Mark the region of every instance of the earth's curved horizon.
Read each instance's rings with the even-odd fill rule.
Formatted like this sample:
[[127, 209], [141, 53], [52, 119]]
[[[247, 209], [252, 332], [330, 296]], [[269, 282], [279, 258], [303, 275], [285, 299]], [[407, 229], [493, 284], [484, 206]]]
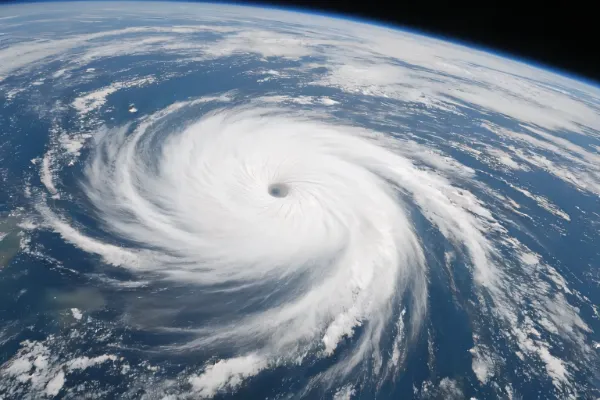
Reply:
[[47, 3], [0, 6], [0, 240], [0, 399], [117, 398], [129, 399], [262, 398], [386, 399], [593, 398], [600, 397], [600, 251], [600, 87], [595, 83], [478, 48], [371, 21], [304, 10], [216, 4], [141, 2]]

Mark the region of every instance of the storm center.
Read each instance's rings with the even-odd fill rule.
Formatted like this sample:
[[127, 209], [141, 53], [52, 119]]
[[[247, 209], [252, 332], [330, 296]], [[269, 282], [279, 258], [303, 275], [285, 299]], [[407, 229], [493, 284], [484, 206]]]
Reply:
[[286, 184], [282, 183], [277, 183], [269, 185], [268, 190], [269, 194], [274, 197], [281, 198], [285, 197], [287, 196], [289, 192], [289, 188]]

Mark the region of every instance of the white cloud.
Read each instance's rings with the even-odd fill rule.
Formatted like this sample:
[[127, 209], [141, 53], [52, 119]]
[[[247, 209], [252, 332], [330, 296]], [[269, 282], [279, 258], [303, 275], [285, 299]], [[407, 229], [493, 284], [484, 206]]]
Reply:
[[250, 354], [246, 356], [219, 361], [206, 367], [205, 371], [201, 375], [190, 378], [190, 382], [193, 387], [194, 392], [203, 397], [212, 397], [221, 390], [226, 389], [234, 389], [241, 385], [244, 379], [255, 375], [267, 367], [267, 362], [259, 356]]
[[108, 96], [116, 92], [125, 88], [138, 87], [149, 85], [155, 82], [156, 78], [152, 76], [147, 76], [149, 77], [140, 78], [122, 82], [115, 82], [108, 86], [83, 95], [77, 98], [72, 102], [72, 106], [82, 115], [88, 114], [93, 111], [97, 110], [105, 104]]
[[74, 319], [75, 318], [77, 320], [81, 320], [83, 316], [82, 312], [79, 309], [75, 308], [71, 308], [71, 312]]

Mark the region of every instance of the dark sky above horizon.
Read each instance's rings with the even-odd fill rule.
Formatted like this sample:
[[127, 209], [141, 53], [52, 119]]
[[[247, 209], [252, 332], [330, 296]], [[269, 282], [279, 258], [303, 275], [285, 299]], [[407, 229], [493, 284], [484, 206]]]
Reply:
[[[232, 0], [228, 1], [212, 0], [215, 2], [293, 7], [315, 12], [326, 12], [379, 21], [442, 37], [449, 40], [457, 40], [511, 55], [524, 61], [533, 62], [593, 81], [600, 87], [600, 24], [593, 2], [586, 3], [582, 0], [541, 4], [535, 1], [462, 3], [443, 0], [394, 0], [370, 0], [366, 1], [346, 0]], [[19, 3], [23, 1], [0, 0], [0, 4]], [[43, 7], [44, 0], [38, 6]]]
[[524, 1], [513, 4], [506, 2], [500, 3], [482, 2], [478, 5], [446, 1], [386, 1], [372, 0], [360, 2], [355, 1], [273, 0], [265, 4], [305, 8], [315, 11], [333, 12], [361, 18], [366, 18], [417, 30], [449, 39], [453, 39], [509, 54], [526, 61], [541, 64], [592, 80], [600, 86], [600, 25], [597, 14], [592, 8], [593, 1], [586, 5], [579, 1], [559, 2], [555, 5]]

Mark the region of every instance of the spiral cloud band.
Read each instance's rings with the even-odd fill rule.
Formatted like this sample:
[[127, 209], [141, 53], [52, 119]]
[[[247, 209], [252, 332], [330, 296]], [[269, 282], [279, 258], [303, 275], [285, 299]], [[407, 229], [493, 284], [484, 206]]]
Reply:
[[[186, 379], [193, 396], [211, 397], [224, 390], [235, 390], [247, 379], [280, 366], [325, 364], [311, 382], [327, 387], [342, 387], [352, 376], [381, 382], [397, 376], [427, 316], [429, 274], [433, 272], [426, 254], [431, 248], [418, 224], [428, 225], [441, 235], [448, 245], [446, 267], [452, 268], [452, 257], [463, 259], [473, 285], [473, 306], [467, 306], [472, 318], [483, 318], [505, 327], [502, 334], [517, 339], [517, 350], [539, 355], [551, 367], [558, 361], [522, 334], [532, 320], [519, 321], [520, 309], [528, 306], [528, 315], [557, 323], [567, 314], [573, 323], [562, 337], [580, 346], [582, 357], [591, 352], [580, 333], [588, 328], [563, 297], [548, 298], [543, 290], [536, 295], [529, 290], [530, 286], [547, 287], [534, 270], [543, 266], [533, 253], [511, 236], [467, 186], [477, 188], [471, 169], [404, 139], [344, 123], [328, 114], [273, 106], [261, 100], [205, 110], [214, 98], [176, 103], [139, 121], [136, 125], [102, 129], [96, 134], [81, 182], [82, 192], [92, 207], [103, 231], [117, 242], [84, 232], [43, 202], [38, 207], [48, 225], [81, 249], [102, 256], [106, 263], [122, 267], [149, 280], [193, 287], [194, 294], [184, 307], [176, 298], [161, 298], [161, 308], [202, 316], [202, 324], [153, 323], [150, 329], [183, 335], [183, 339], [167, 346], [174, 353], [201, 351], [217, 356]], [[473, 348], [473, 371], [485, 382], [495, 359], [489, 349], [483, 345]], [[548, 369], [558, 384], [568, 383], [567, 371]], [[490, 335], [481, 325], [474, 337]]]
[[[254, 292], [254, 287], [269, 288], [258, 291], [256, 302], [273, 297], [272, 303], [224, 325], [204, 329], [194, 346], [204, 346], [227, 342], [250, 347], [257, 342], [262, 344], [246, 365], [235, 364], [231, 369], [251, 367], [273, 361], [281, 354], [289, 354], [291, 360], [312, 347], [331, 355], [344, 336], [352, 336], [355, 327], [364, 325], [360, 349], [349, 362], [355, 363], [377, 344], [404, 292], [411, 291], [414, 319], [419, 320], [426, 304], [425, 267], [421, 246], [399, 198], [398, 188], [414, 189], [420, 174], [409, 161], [377, 145], [376, 139], [354, 128], [305, 119], [285, 110], [247, 108], [217, 111], [167, 137], [161, 137], [160, 124], [142, 125], [130, 137], [121, 132], [106, 132], [86, 173], [86, 192], [108, 227], [116, 234], [152, 249], [160, 254], [160, 262], [147, 260], [140, 266], [168, 278], [207, 285], [226, 285], [229, 290]], [[209, 393], [213, 387], [205, 382], [206, 377], [198, 380], [202, 392]], [[157, 155], [153, 148], [161, 141]]]
[[[100, 133], [85, 173], [83, 187], [107, 231], [138, 246], [129, 250], [87, 238], [55, 217], [51, 218], [64, 236], [86, 250], [100, 254], [109, 262], [163, 279], [198, 284], [222, 302], [233, 290], [253, 304], [252, 312], [241, 315], [239, 305], [223, 306], [219, 323], [195, 330], [197, 338], [181, 346], [187, 348], [216, 348], [236, 345], [243, 353], [212, 365], [191, 381], [200, 395], [211, 396], [224, 387], [231, 386], [271, 365], [296, 361], [314, 353], [330, 357], [343, 340], [362, 328], [353, 354], [340, 358], [326, 375], [330, 378], [343, 376], [372, 355], [379, 359], [386, 329], [397, 324], [404, 314], [399, 311], [410, 304], [411, 332], [417, 333], [427, 306], [427, 269], [423, 250], [405, 202], [412, 202], [453, 244], [464, 246], [476, 269], [475, 274], [484, 284], [493, 285], [494, 276], [489, 245], [470, 205], [470, 212], [451, 198], [457, 191], [447, 179], [416, 166], [386, 136], [326, 120], [323, 116], [299, 114], [291, 110], [249, 106], [212, 111], [199, 120], [172, 132], [168, 127], [169, 118], [190, 104], [179, 103], [148, 118], [130, 133], [129, 126]], [[396, 368], [405, 340], [400, 329], [395, 329], [394, 354], [388, 361], [389, 368]]]

